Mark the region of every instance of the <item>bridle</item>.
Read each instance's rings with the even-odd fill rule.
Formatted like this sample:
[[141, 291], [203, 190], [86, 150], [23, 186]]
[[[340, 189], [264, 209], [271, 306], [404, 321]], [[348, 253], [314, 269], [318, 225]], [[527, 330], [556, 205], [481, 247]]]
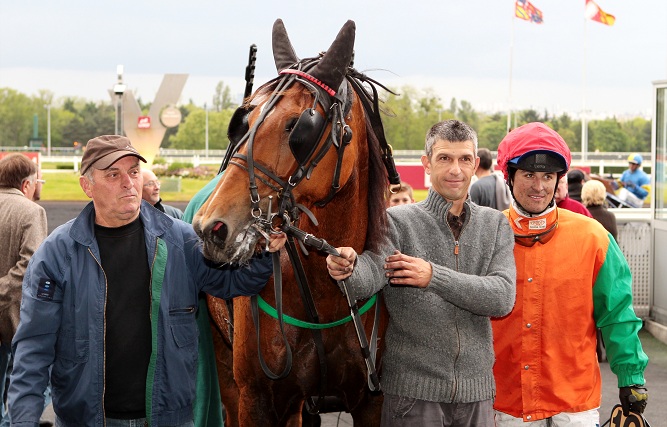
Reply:
[[[335, 90], [308, 73], [320, 60], [322, 56], [303, 60], [279, 72], [280, 76], [266, 85], [275, 85], [252, 127], [229, 148], [221, 167], [221, 172], [231, 164], [248, 172], [251, 215], [253, 219], [252, 227], [269, 240], [269, 234], [284, 231], [289, 237], [286, 248], [310, 324], [321, 324], [295, 242], [296, 240], [303, 254], [308, 255], [306, 245], [329, 254], [338, 255], [337, 251], [325, 241], [303, 231], [298, 228], [300, 213], [306, 214], [313, 225], [318, 226], [317, 219], [308, 208], [296, 202], [293, 190], [305, 179], [309, 179], [315, 168], [333, 146], [338, 153], [329, 194], [315, 204], [319, 207], [326, 206], [340, 190], [340, 179], [345, 150], [352, 139], [352, 131], [345, 120], [351, 110], [352, 98], [349, 91], [354, 90], [361, 102], [373, 132], [379, 141], [381, 153], [391, 184], [400, 184], [400, 178], [395, 167], [391, 147], [386, 141], [380, 117], [376, 85], [388, 91], [386, 87], [349, 67], [340, 87]], [[302, 112], [292, 128], [289, 138], [289, 147], [298, 167], [286, 178], [281, 178], [255, 159], [253, 153], [256, 134], [266, 118], [281, 99], [283, 93], [295, 83], [305, 86], [314, 96], [313, 105]], [[272, 379], [285, 378], [291, 370], [292, 354], [284, 329], [284, 317], [282, 309], [282, 274], [279, 255], [276, 251], [273, 255], [274, 273], [275, 310], [286, 351], [286, 362], [282, 372], [277, 374], [272, 372], [263, 359], [260, 345], [259, 318], [260, 296], [251, 298], [251, 308], [257, 334], [257, 341], [260, 363], [266, 375]], [[373, 390], [379, 390], [379, 382], [375, 368], [375, 357], [377, 330], [380, 304], [375, 303], [376, 311], [370, 350], [355, 301], [351, 300], [343, 283], [346, 294], [369, 373], [369, 386]], [[320, 328], [311, 328], [320, 361], [320, 391], [316, 404], [311, 402], [309, 410], [316, 413], [322, 403], [326, 386], [326, 357]], [[268, 195], [267, 212], [262, 212], [257, 182], [258, 180], [278, 194], [277, 211], [272, 213], [273, 197]], [[236, 115], [249, 114], [250, 109], [242, 107], [235, 113], [237, 123], [241, 119]], [[245, 143], [247, 147], [246, 154], [237, 152]], [[330, 123], [329, 134], [324, 135]], [[320, 113], [318, 106], [325, 114]]]

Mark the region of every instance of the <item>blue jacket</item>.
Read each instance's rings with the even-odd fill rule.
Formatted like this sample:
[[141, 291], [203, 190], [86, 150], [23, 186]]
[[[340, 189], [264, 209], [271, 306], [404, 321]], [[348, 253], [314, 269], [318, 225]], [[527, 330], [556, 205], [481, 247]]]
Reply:
[[622, 173], [620, 180], [627, 189], [636, 196], [642, 200], [643, 200], [647, 197], [649, 193], [643, 186], [650, 184], [650, 178], [643, 170], [639, 169], [635, 170], [634, 172], [629, 169]]
[[[91, 202], [76, 218], [59, 227], [50, 235], [33, 255], [24, 278], [20, 322], [13, 344], [15, 359], [8, 396], [12, 426], [38, 426], [43, 406], [43, 392], [49, 381], [49, 368], [54, 409], [59, 419], [69, 426], [104, 426], [106, 281], [94, 232], [94, 208]], [[264, 253], [242, 268], [225, 267], [213, 268], [201, 254], [200, 241], [189, 224], [168, 217], [142, 202], [140, 217], [144, 227], [146, 246], [151, 272], [151, 297], [152, 351], [146, 383], [146, 414], [152, 426], [178, 425], [192, 420], [192, 407], [195, 391], [198, 337], [195, 315], [200, 290], [225, 299], [241, 295], [253, 295], [261, 290], [271, 274], [271, 257]]]

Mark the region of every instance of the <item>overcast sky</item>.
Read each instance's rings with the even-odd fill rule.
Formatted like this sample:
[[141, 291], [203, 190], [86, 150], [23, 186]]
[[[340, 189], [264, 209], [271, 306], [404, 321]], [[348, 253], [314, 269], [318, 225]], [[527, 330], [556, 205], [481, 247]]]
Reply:
[[259, 47], [255, 86], [277, 75], [271, 51], [271, 28], [276, 18], [282, 18], [299, 57], [310, 57], [328, 47], [347, 18], [356, 21], [355, 67], [384, 83], [399, 88], [405, 85], [434, 90], [447, 107], [452, 97], [471, 102], [475, 110], [504, 111], [510, 103], [510, 66], [512, 62], [512, 107], [578, 114], [584, 106], [594, 115], [652, 114], [652, 81], [667, 80], [667, 0], [597, 0], [603, 10], [616, 16], [616, 24], [610, 27], [584, 18], [584, 0], [536, 0], [532, 3], [543, 12], [544, 23], [540, 25], [514, 19], [514, 0], [442, 0], [438, 1], [356, 0], [317, 1], [135, 0], [66, 0], [45, 2], [0, 0], [0, 87], [9, 87], [33, 96], [42, 88], [52, 91], [56, 100], [70, 95], [96, 101], [109, 99], [107, 91], [115, 84], [117, 64], [124, 64], [124, 83], [146, 102], [152, 100], [165, 73], [189, 73], [180, 102], [210, 103], [217, 82], [224, 81], [240, 97], [249, 44], [255, 43]]

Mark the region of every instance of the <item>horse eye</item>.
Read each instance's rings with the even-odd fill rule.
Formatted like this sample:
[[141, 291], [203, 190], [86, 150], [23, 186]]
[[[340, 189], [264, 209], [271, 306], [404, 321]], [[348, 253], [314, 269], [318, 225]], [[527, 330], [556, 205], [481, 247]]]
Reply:
[[299, 119], [295, 117], [295, 118], [288, 119], [286, 123], [285, 130], [288, 133], [290, 133], [294, 128], [298, 120]]

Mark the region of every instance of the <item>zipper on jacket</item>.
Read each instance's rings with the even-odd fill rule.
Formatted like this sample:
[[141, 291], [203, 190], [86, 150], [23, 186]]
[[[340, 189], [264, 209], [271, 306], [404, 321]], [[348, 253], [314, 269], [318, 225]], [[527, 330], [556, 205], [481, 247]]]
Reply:
[[454, 243], [454, 251], [456, 266], [456, 270], [458, 273], [459, 269], [459, 242], [457, 239]]
[[[460, 332], [459, 330], [457, 317], [456, 314], [454, 319], [457, 338], [457, 350], [456, 355], [454, 361], [454, 385], [452, 394], [451, 399], [453, 403], [457, 393], [458, 383], [456, 375], [456, 366], [458, 359], [460, 355], [461, 347], [461, 343]], [[456, 267], [456, 271], [459, 272], [459, 240], [455, 240], [454, 245], [454, 251]], [[461, 232], [464, 230], [462, 228]]]
[[104, 298], [103, 321], [103, 368], [102, 372], [103, 378], [103, 388], [101, 404], [102, 408], [103, 426], [106, 426], [106, 420], [104, 402], [105, 402], [106, 384], [106, 312], [108, 296], [108, 280], [105, 272], [99, 260], [95, 256], [88, 246], [88, 251], [92, 257], [98, 265], [104, 276], [105, 280]]
[[[149, 286], [149, 300], [152, 305], [152, 290], [153, 270], [157, 258], [158, 250], [158, 239], [156, 236], [155, 241], [155, 249], [152, 262], [149, 271], [150, 269]], [[149, 318], [152, 322], [152, 311], [149, 307]]]
[[[454, 381], [452, 393], [451, 400], [453, 403], [457, 395], [458, 382], [456, 378], [456, 366], [461, 350], [461, 344], [460, 331], [458, 325], [458, 320], [456, 315], [454, 320], [457, 338], [457, 351], [454, 360], [454, 367], [453, 371], [454, 375]], [[463, 224], [459, 233], [459, 238], [454, 240], [454, 248], [453, 253], [455, 257], [455, 270], [459, 273], [459, 240], [462, 234], [465, 229], [467, 224], [471, 220], [469, 219]], [[450, 231], [450, 232], [454, 238], [453, 231], [447, 220], [447, 216], [449, 211], [448, 209], [445, 213], [445, 222]], [[464, 202], [463, 210], [465, 211], [466, 207]], [[471, 215], [471, 209], [468, 214]]]

